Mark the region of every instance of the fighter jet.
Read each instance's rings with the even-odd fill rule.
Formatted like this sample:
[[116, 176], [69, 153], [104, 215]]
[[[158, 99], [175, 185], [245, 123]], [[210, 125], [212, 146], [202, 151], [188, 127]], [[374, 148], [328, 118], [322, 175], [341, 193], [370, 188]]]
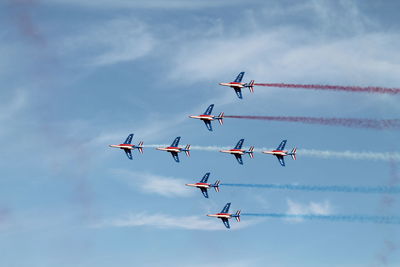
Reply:
[[188, 117], [190, 118], [199, 119], [203, 121], [209, 131], [213, 131], [211, 123], [211, 121], [218, 120], [221, 126], [223, 123], [224, 112], [222, 112], [217, 116], [211, 115], [212, 110], [214, 106], [214, 104], [211, 104], [202, 115], [192, 115]]
[[284, 150], [287, 140], [283, 140], [277, 148], [276, 150], [268, 151], [264, 151], [261, 153], [270, 154], [276, 156], [281, 166], [285, 166], [285, 164], [284, 157], [290, 155], [294, 161], [295, 159], [296, 161], [296, 154], [297, 148], [295, 147], [289, 152], [285, 150]]
[[176, 137], [171, 146], [164, 148], [155, 148], [158, 150], [170, 152], [172, 156], [176, 162], [179, 162], [179, 158], [178, 153], [182, 152], [183, 151], [185, 152], [187, 156], [190, 156], [190, 147], [189, 143], [185, 148], [182, 148], [178, 147], [179, 143], [181, 137]]
[[229, 212], [228, 214], [231, 203], [227, 203], [224, 207], [220, 213], [213, 214], [209, 214], [206, 216], [212, 217], [216, 217], [221, 219], [225, 226], [225, 227], [229, 229], [230, 227], [229, 223], [229, 219], [234, 218], [239, 222], [240, 222], [240, 215], [241, 211], [239, 210], [234, 214], [230, 214]]
[[254, 91], [254, 85], [255, 81], [253, 80], [250, 81], [250, 83], [243, 83], [241, 82], [245, 73], [246, 72], [240, 72], [236, 78], [233, 82], [225, 83], [218, 83], [223, 86], [228, 86], [234, 89], [236, 94], [240, 100], [241, 98], [242, 100], [242, 93], [241, 89], [244, 88], [249, 88], [250, 92], [253, 93]]
[[244, 139], [240, 139], [234, 149], [226, 150], [220, 150], [220, 152], [225, 153], [233, 154], [237, 160], [239, 164], [243, 165], [242, 155], [247, 154], [249, 154], [250, 158], [253, 158], [254, 156], [253, 152], [254, 150], [254, 146], [251, 146], [248, 151], [241, 149], [244, 141]]
[[207, 183], [210, 174], [208, 171], [203, 177], [200, 182], [192, 184], [186, 184], [186, 186], [190, 186], [199, 188], [205, 198], [208, 198], [208, 189], [213, 187], [217, 193], [218, 191], [219, 193], [219, 188], [220, 180], [218, 180], [213, 184]]
[[131, 161], [132, 159], [132, 155], [131, 150], [138, 149], [140, 153], [143, 153], [143, 144], [142, 140], [138, 145], [133, 145], [131, 144], [132, 140], [134, 134], [129, 134], [124, 143], [117, 145], [108, 145], [111, 147], [119, 148], [124, 150], [127, 156]]

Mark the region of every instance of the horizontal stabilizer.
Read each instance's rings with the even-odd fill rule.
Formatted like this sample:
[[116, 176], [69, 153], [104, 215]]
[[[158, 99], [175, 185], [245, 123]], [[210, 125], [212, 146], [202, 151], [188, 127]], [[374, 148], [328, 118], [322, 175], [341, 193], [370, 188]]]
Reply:
[[221, 112], [218, 116], [217, 118], [220, 125], [223, 125], [223, 122], [224, 112]]
[[186, 146], [184, 150], [187, 156], [189, 157], [190, 155], [190, 144], [186, 145]]
[[139, 144], [137, 146], [138, 149], [141, 154], [143, 154], [143, 141], [139, 142]]
[[254, 158], [254, 146], [251, 146], [247, 152], [249, 154], [250, 158]]
[[214, 184], [213, 186], [216, 192], [217, 192], [221, 191], [219, 189], [220, 180], [217, 180]]
[[291, 156], [293, 160], [296, 160], [296, 153], [297, 149], [295, 146], [295, 149], [294, 147], [290, 153]]
[[253, 80], [251, 80], [250, 83], [246, 84], [246, 87], [248, 87], [251, 93], [254, 93], [254, 85], [255, 81]]
[[235, 214], [235, 216], [234, 216], [237, 222], [240, 222], [240, 216], [241, 210], [238, 210]]

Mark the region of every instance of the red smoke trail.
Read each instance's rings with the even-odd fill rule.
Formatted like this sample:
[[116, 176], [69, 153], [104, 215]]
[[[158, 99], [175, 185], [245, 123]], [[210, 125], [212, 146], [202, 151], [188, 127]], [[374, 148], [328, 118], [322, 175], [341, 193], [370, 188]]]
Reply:
[[248, 119], [257, 120], [280, 121], [291, 122], [297, 122], [309, 124], [314, 124], [340, 126], [359, 128], [384, 129], [396, 129], [400, 128], [400, 119], [383, 120], [367, 119], [341, 118], [326, 118], [310, 117], [288, 116], [244, 116], [228, 115], [225, 115], [224, 118]]
[[400, 88], [393, 88], [377, 87], [373, 87], [367, 86], [369, 87], [349, 86], [329, 85], [307, 84], [297, 84], [275, 83], [256, 83], [253, 85], [258, 86], [274, 87], [287, 88], [310, 89], [315, 90], [332, 90], [336, 91], [359, 92], [373, 93], [384, 94], [400, 94]]
[[37, 45], [45, 47], [46, 45], [46, 41], [33, 17], [33, 13], [38, 4], [36, 0], [8, 0], [12, 17], [16, 21], [19, 31], [25, 36], [30, 39], [34, 41]]

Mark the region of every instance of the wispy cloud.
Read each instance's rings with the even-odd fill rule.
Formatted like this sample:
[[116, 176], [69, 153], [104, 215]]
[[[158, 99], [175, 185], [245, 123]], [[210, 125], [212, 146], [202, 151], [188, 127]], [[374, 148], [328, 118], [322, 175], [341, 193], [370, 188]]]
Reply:
[[77, 36], [72, 36], [60, 41], [64, 44], [60, 46], [60, 52], [69, 57], [73, 54], [80, 56], [72, 57], [75, 61], [83, 55], [86, 55], [82, 60], [84, 64], [92, 66], [102, 66], [122, 62], [135, 60], [148, 54], [153, 49], [156, 44], [156, 40], [147, 29], [145, 24], [136, 20], [131, 18], [121, 17], [122, 18], [113, 19], [85, 29]]
[[[168, 229], [172, 228], [192, 230], [206, 230], [204, 231], [226, 230], [223, 224], [218, 220], [213, 220], [213, 218], [209, 218], [197, 216], [173, 216], [159, 213], [155, 214], [141, 213], [135, 214], [129, 214], [120, 218], [108, 220], [96, 224], [92, 226], [97, 228], [108, 227], [136, 227], [145, 226]], [[254, 223], [256, 221], [243, 221], [234, 225], [231, 230], [235, 230], [244, 228]]]
[[161, 195], [167, 197], [187, 197], [193, 195], [194, 190], [184, 185], [189, 182], [179, 178], [163, 176], [158, 175], [145, 172], [140, 172], [121, 170], [115, 170], [112, 172], [127, 183], [134, 186], [134, 187], [145, 193]]
[[[288, 210], [287, 210], [286, 214], [295, 215], [309, 214], [316, 215], [328, 215], [332, 214], [332, 209], [331, 205], [328, 201], [320, 202], [310, 202], [306, 204], [301, 204], [303, 203], [296, 202], [290, 199], [287, 199]], [[300, 222], [304, 220], [301, 218], [290, 218], [289, 221]]]

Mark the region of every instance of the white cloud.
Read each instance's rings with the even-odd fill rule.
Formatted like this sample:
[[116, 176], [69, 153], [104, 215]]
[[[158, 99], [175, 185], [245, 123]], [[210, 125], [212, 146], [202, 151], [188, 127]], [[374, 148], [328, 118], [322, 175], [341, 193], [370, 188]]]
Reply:
[[[288, 214], [295, 215], [313, 214], [318, 215], [328, 215], [332, 214], [332, 209], [331, 205], [328, 201], [320, 202], [322, 203], [314, 202], [309, 202], [308, 204], [304, 204], [297, 202], [294, 201], [290, 199], [287, 199], [288, 209], [286, 213]], [[300, 222], [304, 220], [300, 218], [291, 218], [286, 220], [289, 220], [287, 221]]]
[[[213, 230], [226, 230], [225, 226], [224, 226], [220, 220], [215, 220], [214, 218], [210, 218], [197, 216], [175, 216], [160, 214], [134, 213], [136, 214], [129, 214], [121, 218], [107, 220], [92, 226], [95, 227], [132, 227], [147, 226], [159, 228], [174, 228], [192, 230], [204, 230], [208, 231]], [[254, 221], [242, 221], [234, 225], [233, 226], [231, 222], [231, 230], [244, 228], [254, 223]]]
[[185, 184], [185, 180], [169, 177], [159, 176], [151, 174], [142, 174], [140, 178], [144, 178], [144, 182], [140, 182], [139, 186], [140, 186], [142, 191], [149, 193], [154, 193], [165, 196], [169, 197], [173, 196], [184, 197], [190, 196], [195, 191], [191, 188], [188, 188]]
[[87, 55], [82, 59], [84, 64], [94, 66], [101, 66], [134, 60], [146, 55], [154, 48], [156, 41], [147, 29], [146, 25], [134, 19], [126, 18], [117, 18], [84, 30], [77, 36], [71, 36], [63, 40], [60, 52], [69, 57], [74, 54], [80, 56], [73, 57], [75, 61], [83, 55]]
[[147, 193], [156, 194], [168, 197], [186, 197], [190, 196], [194, 194], [194, 188], [190, 188], [184, 185], [189, 181], [187, 181], [173, 177], [162, 176], [144, 172], [140, 172], [121, 170], [115, 170], [112, 172], [125, 182], [134, 186], [134, 188], [139, 188], [140, 191]]

